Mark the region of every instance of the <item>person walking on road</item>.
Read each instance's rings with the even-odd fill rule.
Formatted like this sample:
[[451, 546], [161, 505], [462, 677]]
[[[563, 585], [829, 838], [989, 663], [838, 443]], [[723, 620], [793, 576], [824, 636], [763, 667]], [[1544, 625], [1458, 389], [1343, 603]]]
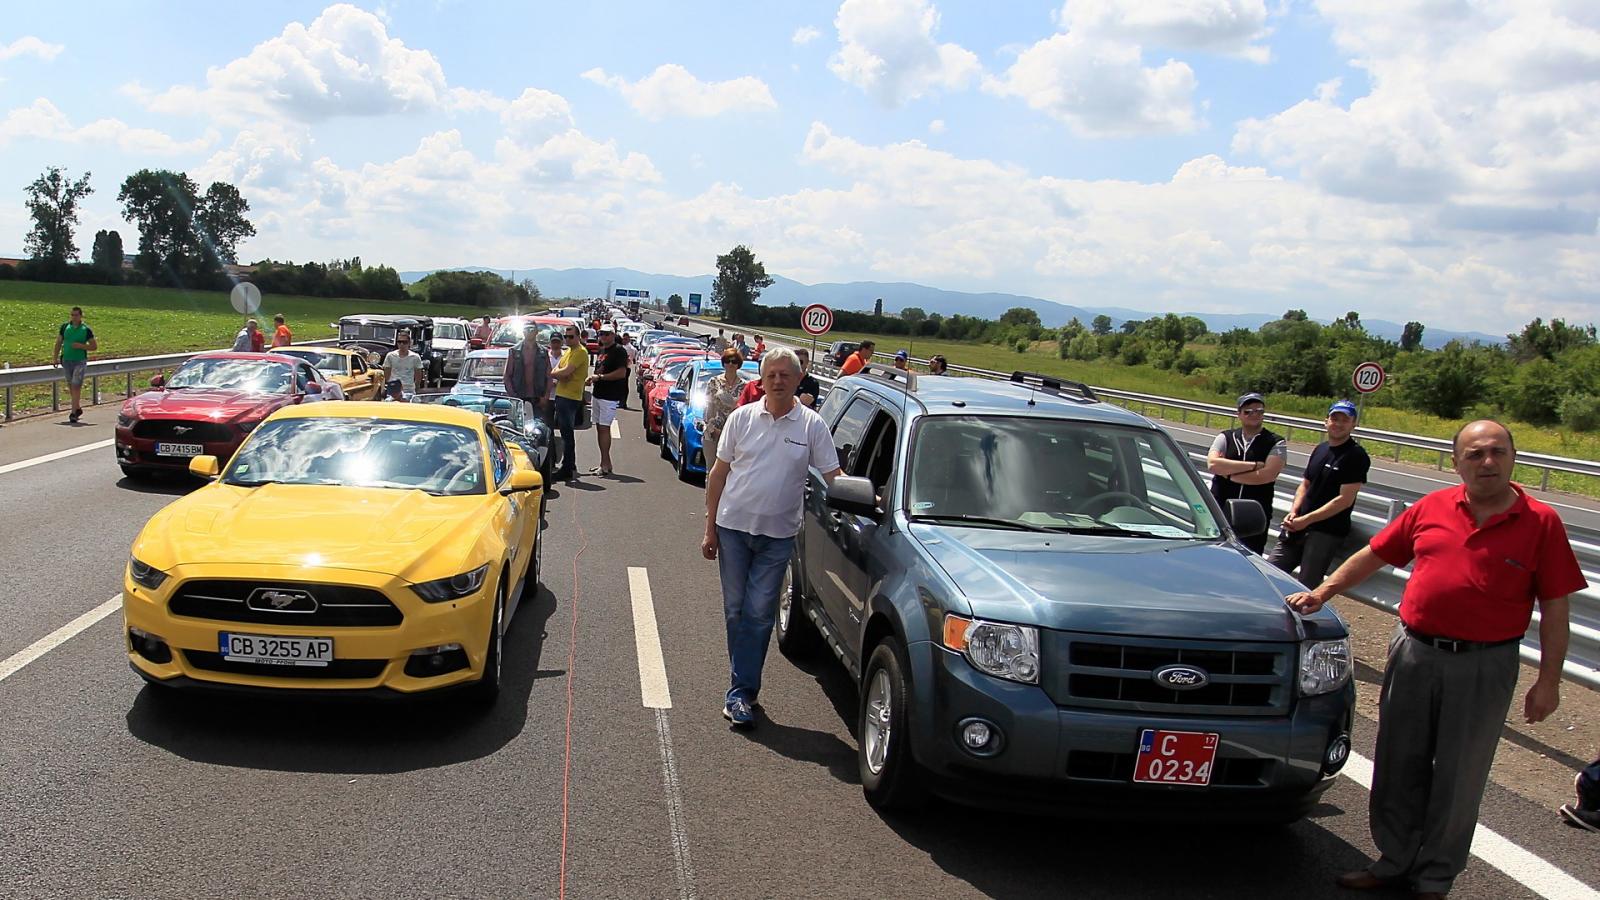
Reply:
[[[627, 355], [629, 372], [637, 372], [637, 348], [633, 343], [629, 334], [625, 332], [619, 332], [617, 336], [618, 343]], [[627, 379], [623, 378], [624, 387], [623, 395], [619, 405], [621, 409], [630, 409], [627, 405]]]
[[244, 326], [236, 335], [231, 350], [235, 352], [258, 352], [262, 349], [260, 345], [263, 340], [257, 320], [252, 318], [247, 320]]
[[[1237, 403], [1239, 427], [1222, 432], [1214, 440], [1207, 456], [1207, 470], [1213, 474], [1211, 493], [1225, 509], [1229, 499], [1252, 499], [1261, 505], [1268, 521], [1271, 520], [1276, 481], [1287, 461], [1287, 447], [1285, 439], [1264, 427], [1265, 402], [1261, 394], [1252, 392], [1239, 397]], [[1265, 552], [1266, 532], [1259, 535], [1240, 539], [1258, 555]]]
[[273, 348], [290, 346], [292, 342], [292, 332], [286, 324], [285, 316], [281, 314], [274, 315], [275, 330], [271, 345]]
[[524, 328], [523, 338], [509, 349], [503, 382], [506, 393], [523, 401], [528, 415], [539, 417], [548, 423], [551, 419], [549, 408], [550, 374], [551, 368], [549, 355], [538, 340], [538, 326], [529, 321]]
[[88, 354], [99, 349], [93, 330], [84, 322], [82, 307], [75, 306], [70, 309], [69, 320], [58, 327], [58, 337], [52, 353], [53, 365], [61, 366], [69, 391], [71, 403], [70, 422], [77, 423], [83, 414], [81, 403], [82, 386], [86, 374]]
[[[730, 347], [724, 351], [721, 360], [724, 375], [713, 382], [711, 394], [707, 401], [706, 429], [702, 437], [705, 459], [714, 461], [716, 457], [717, 443], [728, 418], [734, 410], [743, 404], [744, 389], [749, 386], [742, 383], [739, 374], [743, 361], [738, 352]], [[760, 383], [758, 379], [752, 383]]]
[[1280, 535], [1268, 559], [1281, 570], [1292, 573], [1298, 566], [1300, 582], [1308, 588], [1316, 588], [1321, 582], [1351, 528], [1351, 510], [1370, 470], [1370, 456], [1351, 435], [1356, 423], [1357, 409], [1348, 399], [1332, 403], [1325, 421], [1327, 438], [1313, 450], [1289, 510], [1280, 526]]
[[760, 366], [766, 393], [761, 403], [740, 407], [728, 416], [706, 484], [707, 525], [701, 547], [705, 559], [718, 561], [730, 664], [730, 683], [722, 713], [736, 728], [753, 727], [766, 652], [773, 628], [780, 585], [802, 522], [803, 495], [809, 466], [818, 469], [830, 486], [841, 471], [831, 434], [819, 414], [799, 404], [794, 394], [802, 373], [797, 357], [788, 347], [770, 351]]
[[409, 384], [414, 392], [422, 389], [423, 364], [422, 357], [410, 350], [411, 340], [409, 334], [403, 331], [396, 336], [396, 349], [385, 355], [382, 362], [382, 366], [386, 383], [401, 381], [402, 389]]
[[576, 481], [576, 452], [574, 430], [580, 417], [584, 390], [587, 383], [590, 364], [589, 355], [577, 326], [568, 324], [563, 331], [564, 350], [553, 373], [557, 383], [554, 404], [556, 427], [562, 439], [563, 457], [560, 469], [553, 476], [554, 480]]
[[1600, 753], [1595, 760], [1583, 768], [1573, 781], [1577, 798], [1575, 804], [1565, 804], [1558, 810], [1565, 824], [1600, 834]]
[[875, 349], [875, 342], [868, 340], [863, 340], [856, 352], [847, 357], [841, 367], [840, 372], [841, 377], [851, 375], [860, 371], [867, 363], [871, 362]]
[[724, 329], [719, 327], [714, 337], [707, 337], [707, 343], [708, 349], [713, 352], [719, 354], [723, 353], [729, 347], [729, 343], [726, 339]]
[[1460, 428], [1453, 442], [1453, 465], [1462, 485], [1431, 492], [1403, 513], [1316, 588], [1287, 597], [1288, 605], [1307, 615], [1388, 565], [1414, 565], [1399, 608], [1400, 624], [1390, 642], [1380, 701], [1369, 810], [1371, 835], [1380, 855], [1369, 867], [1338, 877], [1343, 888], [1367, 890], [1409, 883], [1417, 898], [1443, 898], [1467, 863], [1483, 793], [1520, 670], [1519, 647], [1537, 601], [1541, 613], [1539, 675], [1524, 698], [1523, 719], [1537, 723], [1556, 711], [1569, 636], [1569, 595], [1587, 587], [1558, 514], [1511, 482], [1515, 461], [1514, 439], [1508, 429], [1494, 420], [1478, 420]]
[[618, 340], [612, 324], [603, 324], [599, 330], [600, 351], [598, 364], [586, 381], [593, 386], [591, 402], [592, 415], [601, 462], [589, 474], [599, 476], [613, 475], [611, 452], [612, 437], [610, 428], [615, 421], [617, 409], [626, 396], [628, 375], [630, 370], [628, 353]]

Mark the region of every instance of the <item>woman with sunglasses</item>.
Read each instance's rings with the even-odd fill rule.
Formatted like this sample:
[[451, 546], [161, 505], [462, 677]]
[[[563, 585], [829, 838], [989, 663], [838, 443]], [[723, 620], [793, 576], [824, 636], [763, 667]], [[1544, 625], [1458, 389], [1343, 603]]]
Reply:
[[703, 436], [705, 460], [715, 460], [717, 441], [730, 413], [739, 406], [743, 382], [739, 375], [744, 359], [739, 351], [731, 347], [722, 354], [723, 376], [713, 382], [711, 394], [708, 400], [706, 418], [706, 429]]

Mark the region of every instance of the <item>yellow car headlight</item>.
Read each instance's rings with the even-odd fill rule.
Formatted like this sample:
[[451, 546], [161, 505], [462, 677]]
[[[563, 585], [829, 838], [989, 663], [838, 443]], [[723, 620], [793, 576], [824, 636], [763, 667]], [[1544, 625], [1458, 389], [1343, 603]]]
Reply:
[[444, 602], [468, 596], [480, 590], [489, 569], [489, 562], [471, 571], [439, 579], [412, 585], [412, 590], [426, 602], [433, 603]]
[[158, 589], [169, 576], [165, 573], [139, 560], [135, 557], [130, 556], [129, 565], [129, 574], [137, 584], [152, 590]]

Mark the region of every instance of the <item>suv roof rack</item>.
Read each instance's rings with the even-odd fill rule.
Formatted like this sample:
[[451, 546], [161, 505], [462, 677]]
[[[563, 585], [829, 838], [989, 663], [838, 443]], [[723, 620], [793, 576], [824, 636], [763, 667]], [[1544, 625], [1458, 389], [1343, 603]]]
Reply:
[[1076, 399], [1089, 402], [1099, 402], [1099, 397], [1090, 386], [1084, 383], [1041, 373], [1018, 371], [1012, 372], [1009, 382], [1059, 396], [1069, 393], [1076, 395]]
[[866, 364], [854, 374], [864, 377], [898, 386], [910, 393], [917, 393], [917, 377], [916, 373], [900, 369], [893, 366], [874, 362]]

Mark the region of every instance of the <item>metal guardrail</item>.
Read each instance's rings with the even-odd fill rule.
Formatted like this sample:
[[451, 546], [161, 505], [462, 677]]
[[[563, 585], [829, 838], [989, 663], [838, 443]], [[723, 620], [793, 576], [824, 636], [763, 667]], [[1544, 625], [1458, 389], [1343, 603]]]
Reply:
[[[1600, 546], [1575, 540], [1571, 544], [1591, 587], [1571, 596], [1570, 645], [1563, 672], [1567, 679], [1600, 691]], [[1352, 515], [1353, 528], [1338, 557], [1339, 563], [1368, 543], [1373, 536], [1419, 497], [1403, 491], [1380, 494], [1369, 487], [1360, 493]], [[1410, 570], [1386, 567], [1345, 595], [1392, 614], [1397, 613]], [[1222, 406], [1095, 387], [1095, 391], [1105, 396], [1235, 418], [1235, 411]], [[1383, 441], [1409, 440], [1405, 445], [1450, 452], [1450, 441], [1360, 428], [1357, 435]], [[1296, 467], [1287, 467], [1277, 482], [1277, 509], [1287, 509], [1304, 474]], [[1540, 457], [1556, 470], [1600, 475], [1600, 464], [1552, 457]], [[1537, 609], [1521, 648], [1523, 658], [1533, 663], [1539, 659], [1539, 614]], [[1210, 477], [1205, 470], [1206, 447], [1184, 446], [1201, 478]], [[1282, 424], [1323, 432], [1323, 423], [1281, 415], [1274, 420]], [[976, 377], [1007, 380], [1011, 374], [951, 365], [952, 370]], [[832, 366], [814, 364], [813, 373], [826, 389], [833, 387], [836, 371]], [[794, 345], [797, 339], [789, 335], [741, 327], [741, 333], [760, 334], [773, 341]], [[1528, 456], [1540, 455], [1518, 453], [1519, 464]]]
[[[100, 378], [120, 375], [124, 377], [123, 397], [130, 397], [134, 394], [133, 374], [175, 367], [195, 356], [218, 350], [210, 350], [152, 356], [115, 358], [89, 361], [85, 377], [92, 405], [101, 402]], [[0, 389], [4, 398], [4, 422], [12, 421], [14, 417], [14, 393], [16, 388], [46, 384], [52, 385], [52, 411], [59, 411], [61, 407], [61, 388], [65, 384], [63, 370], [58, 366], [35, 366], [22, 368], [0, 370]], [[330, 346], [338, 344], [336, 338], [301, 342], [294, 346]]]

